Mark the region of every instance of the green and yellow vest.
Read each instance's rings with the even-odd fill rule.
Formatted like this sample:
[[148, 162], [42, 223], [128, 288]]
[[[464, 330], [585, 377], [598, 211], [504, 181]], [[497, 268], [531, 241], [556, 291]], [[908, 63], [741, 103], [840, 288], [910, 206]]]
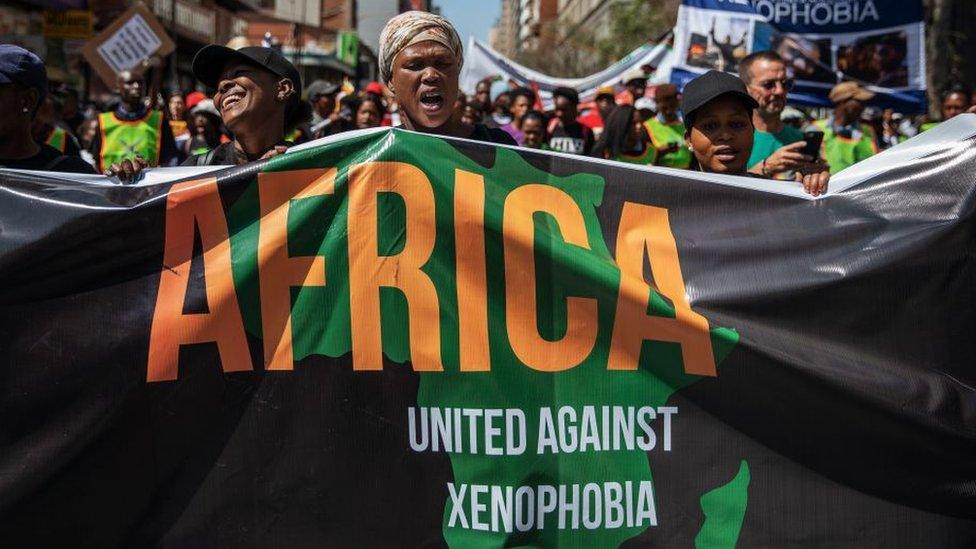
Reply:
[[685, 145], [685, 137], [686, 129], [683, 123], [679, 122], [670, 124], [661, 123], [655, 116], [645, 122], [645, 127], [651, 139], [652, 149], [656, 153], [656, 149], [665, 147], [672, 143], [677, 143], [677, 150], [662, 155], [651, 162], [658, 165], [676, 168], [686, 169], [690, 166], [692, 155]]
[[104, 172], [109, 166], [120, 161], [140, 156], [151, 166], [158, 165], [161, 143], [163, 116], [161, 111], [153, 110], [148, 112], [143, 118], [131, 121], [119, 120], [113, 111], [99, 114], [99, 130], [101, 134], [101, 148], [98, 160], [100, 172]]
[[854, 164], [872, 156], [878, 152], [875, 139], [875, 134], [872, 128], [866, 125], [860, 125], [861, 135], [859, 139], [847, 138], [835, 135], [829, 120], [817, 120], [814, 125], [824, 133], [822, 147], [823, 157], [830, 165], [830, 173], [834, 174]]
[[68, 139], [66, 131], [59, 127], [54, 127], [46, 139], [44, 143], [56, 149], [63, 154], [65, 153], [67, 140]]
[[636, 155], [626, 153], [622, 153], [613, 158], [613, 160], [623, 162], [644, 165], [650, 165], [654, 163], [656, 151], [649, 143], [645, 143], [643, 152]]

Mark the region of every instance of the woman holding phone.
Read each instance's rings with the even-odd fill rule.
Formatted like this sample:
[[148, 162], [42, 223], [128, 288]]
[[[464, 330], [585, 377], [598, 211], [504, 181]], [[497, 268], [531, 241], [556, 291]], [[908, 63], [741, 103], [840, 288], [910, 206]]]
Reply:
[[[693, 155], [691, 168], [705, 172], [754, 177], [765, 177], [747, 171], [754, 138], [753, 111], [759, 104], [747, 92], [741, 80], [729, 74], [716, 71], [710, 71], [686, 84], [682, 100], [682, 107], [687, 128], [686, 137], [689, 149]], [[826, 191], [829, 174], [826, 170], [813, 173], [797, 173], [797, 181], [801, 183], [808, 194], [818, 196]]]

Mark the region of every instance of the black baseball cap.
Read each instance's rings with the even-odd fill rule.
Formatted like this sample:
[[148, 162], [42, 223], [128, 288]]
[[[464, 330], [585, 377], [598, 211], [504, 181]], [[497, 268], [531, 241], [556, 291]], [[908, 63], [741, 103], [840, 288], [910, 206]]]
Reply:
[[322, 80], [315, 80], [307, 87], [307, 98], [310, 100], [314, 100], [320, 96], [326, 96], [335, 95], [340, 89], [338, 84], [333, 83]]
[[682, 92], [681, 107], [687, 125], [690, 125], [693, 121], [695, 111], [711, 101], [721, 96], [730, 95], [742, 101], [750, 109], [755, 109], [760, 105], [749, 95], [743, 82], [739, 77], [731, 74], [714, 70], [710, 70], [704, 74], [686, 83]]
[[11, 44], [0, 44], [0, 84], [8, 84], [15, 83], [27, 88], [37, 90], [39, 98], [38, 105], [40, 105], [47, 93], [48, 81], [44, 64], [35, 54], [21, 47]]
[[242, 48], [237, 50], [223, 46], [212, 44], [204, 47], [197, 52], [192, 63], [192, 70], [195, 77], [210, 88], [217, 88], [220, 75], [229, 62], [236, 61], [242, 61], [262, 68], [282, 78], [288, 78], [294, 84], [297, 96], [301, 97], [302, 87], [301, 77], [295, 66], [276, 50], [271, 48], [252, 46]]

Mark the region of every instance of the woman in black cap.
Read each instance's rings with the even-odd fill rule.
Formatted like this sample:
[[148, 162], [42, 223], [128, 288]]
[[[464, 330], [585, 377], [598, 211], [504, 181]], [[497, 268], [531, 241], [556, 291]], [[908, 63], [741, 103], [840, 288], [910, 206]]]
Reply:
[[209, 45], [199, 51], [193, 61], [193, 74], [207, 86], [217, 89], [213, 101], [225, 125], [234, 134], [234, 140], [219, 146], [204, 154], [190, 156], [182, 165], [238, 165], [260, 159], [269, 158], [285, 151], [287, 147], [284, 136], [311, 117], [311, 106], [301, 99], [301, 78], [296, 68], [280, 54], [271, 48], [247, 47], [236, 50], [217, 45]]
[[[681, 104], [686, 128], [686, 141], [694, 156], [690, 169], [699, 170], [705, 172], [752, 177], [762, 177], [747, 172], [747, 163], [752, 150], [754, 131], [751, 112], [759, 105], [747, 92], [742, 80], [730, 74], [717, 71], [710, 71], [685, 84]], [[830, 171], [824, 170], [813, 173], [797, 173], [797, 179], [808, 193], [816, 197], [826, 191]]]
[[44, 65], [36, 55], [18, 46], [3, 43], [0, 47], [0, 168], [22, 169], [94, 174], [94, 168], [77, 156], [66, 156], [60, 151], [46, 144], [35, 142], [31, 132], [32, 122], [47, 93], [48, 83]]

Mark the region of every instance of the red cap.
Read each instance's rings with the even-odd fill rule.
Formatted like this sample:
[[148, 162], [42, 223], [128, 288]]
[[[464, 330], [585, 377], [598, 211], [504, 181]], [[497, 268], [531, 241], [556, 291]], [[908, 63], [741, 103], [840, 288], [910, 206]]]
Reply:
[[372, 81], [366, 86], [365, 90], [366, 92], [382, 96], [383, 94], [383, 89], [381, 84], [376, 81]]
[[204, 93], [197, 91], [193, 91], [186, 96], [185, 101], [186, 106], [188, 109], [192, 108], [202, 101], [208, 98]]

